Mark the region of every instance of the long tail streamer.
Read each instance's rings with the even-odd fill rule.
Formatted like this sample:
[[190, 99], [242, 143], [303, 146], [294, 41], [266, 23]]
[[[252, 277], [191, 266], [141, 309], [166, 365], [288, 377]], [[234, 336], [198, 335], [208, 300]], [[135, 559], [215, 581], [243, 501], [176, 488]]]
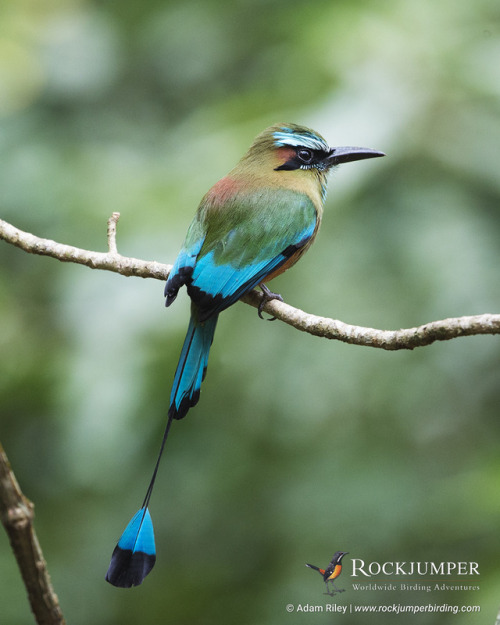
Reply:
[[189, 409], [197, 403], [200, 393], [200, 388], [207, 369], [208, 357], [217, 322], [217, 314], [200, 323], [198, 310], [193, 306], [190, 322], [174, 378], [166, 427], [156, 464], [142, 505], [127, 526], [114, 549], [105, 579], [114, 586], [126, 588], [139, 585], [153, 568], [156, 560], [156, 554], [153, 525], [148, 507], [157, 475], [160, 462], [173, 419], [182, 419]]
[[131, 519], [119, 540], [113, 552], [108, 570], [105, 579], [111, 584], [118, 587], [127, 588], [140, 585], [152, 569], [156, 560], [156, 554], [153, 525], [148, 507], [158, 471], [160, 460], [163, 453], [173, 419], [173, 415], [169, 415], [165, 431], [155, 467], [142, 506]]

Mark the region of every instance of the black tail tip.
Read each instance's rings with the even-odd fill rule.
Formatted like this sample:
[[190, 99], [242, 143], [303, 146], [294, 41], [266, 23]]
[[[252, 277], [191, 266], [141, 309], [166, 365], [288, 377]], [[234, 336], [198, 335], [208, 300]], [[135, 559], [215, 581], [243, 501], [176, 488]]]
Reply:
[[175, 400], [170, 406], [168, 412], [168, 417], [178, 420], [183, 419], [186, 415], [191, 407], [193, 407], [198, 403], [200, 396], [200, 389], [196, 389], [190, 396], [184, 396], [181, 401], [177, 408], [175, 404]]
[[133, 552], [127, 549], [122, 549], [117, 545], [113, 552], [110, 564], [107, 572], [105, 578], [107, 582], [116, 587], [127, 588], [140, 585], [153, 568], [156, 560], [156, 556], [139, 551]]

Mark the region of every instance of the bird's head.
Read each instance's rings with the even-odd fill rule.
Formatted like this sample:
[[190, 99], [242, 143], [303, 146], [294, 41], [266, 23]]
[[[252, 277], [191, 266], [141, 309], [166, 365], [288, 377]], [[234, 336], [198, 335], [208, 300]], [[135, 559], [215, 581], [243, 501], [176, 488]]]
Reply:
[[352, 161], [383, 156], [384, 153], [370, 149], [355, 147], [330, 147], [320, 134], [306, 127], [290, 123], [284, 123], [271, 126], [258, 135], [249, 149], [232, 173], [249, 181], [253, 179], [255, 185], [268, 185], [288, 188], [307, 193], [318, 198], [319, 204], [324, 201], [326, 193], [326, 180], [328, 171], [339, 164]]
[[344, 556], [348, 554], [348, 552], [343, 552], [339, 551], [335, 553], [332, 559], [332, 563], [339, 564]]
[[325, 173], [333, 167], [342, 163], [369, 158], [384, 156], [382, 152], [366, 148], [352, 147], [330, 147], [320, 134], [308, 128], [294, 124], [288, 123], [286, 124], [277, 124], [268, 128], [258, 135], [244, 158], [247, 161], [264, 164], [278, 172], [294, 172]]

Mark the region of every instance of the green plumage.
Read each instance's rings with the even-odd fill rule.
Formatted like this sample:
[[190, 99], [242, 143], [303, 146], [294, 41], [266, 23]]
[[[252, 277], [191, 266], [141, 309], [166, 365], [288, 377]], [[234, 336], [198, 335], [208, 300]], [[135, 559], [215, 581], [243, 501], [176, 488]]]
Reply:
[[225, 204], [223, 210], [211, 203], [209, 199], [201, 205], [185, 243], [186, 248], [204, 232], [206, 236], [198, 257], [198, 263], [206, 255], [213, 251], [213, 261], [216, 265], [229, 264], [236, 270], [242, 270], [249, 266], [272, 258], [303, 237], [303, 233], [315, 228], [316, 220], [316, 210], [311, 200], [307, 195], [284, 189], [278, 190], [265, 188], [250, 193], [242, 191], [237, 193]]

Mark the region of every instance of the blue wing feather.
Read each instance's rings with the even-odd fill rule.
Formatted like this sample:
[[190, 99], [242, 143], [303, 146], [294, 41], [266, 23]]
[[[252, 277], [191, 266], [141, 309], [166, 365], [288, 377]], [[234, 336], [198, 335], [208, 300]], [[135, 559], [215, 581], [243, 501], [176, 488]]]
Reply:
[[294, 251], [304, 246], [311, 238], [315, 230], [316, 219], [303, 230], [291, 236], [275, 241], [265, 249], [260, 249], [259, 260], [245, 265], [229, 263], [217, 263], [215, 250], [199, 256], [193, 270], [188, 286], [188, 291], [193, 301], [201, 300], [205, 303], [201, 307], [204, 313], [201, 318], [204, 319], [215, 313], [220, 312], [234, 303], [245, 293], [255, 287], [287, 261]]

